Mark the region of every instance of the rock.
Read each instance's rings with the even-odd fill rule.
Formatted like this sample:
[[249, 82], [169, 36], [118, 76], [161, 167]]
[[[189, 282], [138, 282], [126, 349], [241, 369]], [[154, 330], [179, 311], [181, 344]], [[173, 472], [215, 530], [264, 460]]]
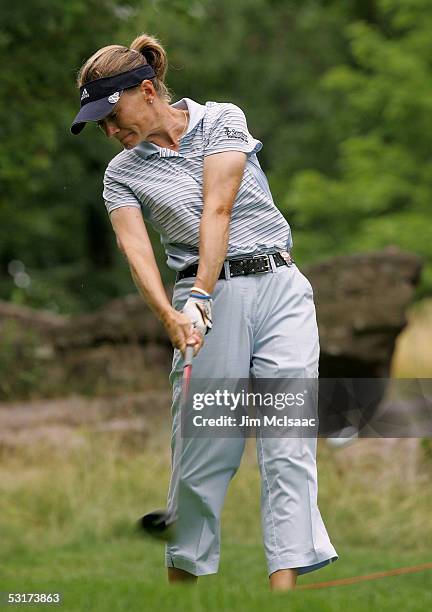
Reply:
[[319, 374], [323, 377], [389, 377], [390, 365], [396, 338], [407, 323], [406, 310], [412, 299], [419, 280], [422, 264], [420, 257], [391, 247], [382, 251], [362, 253], [357, 255], [336, 257], [314, 265], [306, 266], [302, 270], [313, 286], [320, 336], [321, 353]]
[[[319, 409], [320, 419], [320, 435], [330, 435], [355, 423], [361, 430], [370, 423], [386, 392], [392, 358], [397, 338], [407, 323], [406, 312], [418, 283], [422, 266], [422, 259], [414, 254], [391, 247], [382, 251], [337, 257], [304, 268], [304, 272], [312, 284], [317, 313], [321, 349], [319, 370], [321, 379], [341, 379], [334, 382], [322, 380], [320, 388], [324, 385], [334, 386], [331, 401], [325, 401], [320, 397]], [[374, 398], [365, 402], [365, 381], [343, 381], [349, 379], [376, 379], [373, 384]]]
[[146, 304], [141, 294], [133, 294], [111, 301], [94, 313], [76, 316], [66, 322], [61, 328], [57, 329], [53, 339], [56, 348], [66, 350], [98, 346], [102, 344], [157, 344], [170, 347], [170, 342], [163, 327]]
[[[166, 378], [171, 366], [172, 349], [164, 328], [151, 311], [139, 293], [111, 301], [95, 312], [77, 316], [65, 316], [37, 311], [17, 305], [0, 302], [0, 332], [3, 338], [3, 384], [0, 380], [0, 400], [20, 397], [47, 397], [73, 392], [93, 395], [145, 390], [158, 385], [167, 385]], [[420, 257], [391, 248], [382, 251], [339, 257], [301, 268], [313, 285], [320, 335], [321, 352], [320, 377], [387, 377], [397, 337], [406, 324], [406, 310], [412, 299], [422, 266]]]

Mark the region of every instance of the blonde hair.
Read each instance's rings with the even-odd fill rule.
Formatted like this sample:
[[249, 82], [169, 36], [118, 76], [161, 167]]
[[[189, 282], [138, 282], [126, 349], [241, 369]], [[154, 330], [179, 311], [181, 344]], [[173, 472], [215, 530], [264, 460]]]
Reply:
[[149, 64], [157, 75], [151, 80], [158, 96], [167, 103], [171, 103], [172, 95], [164, 81], [168, 66], [167, 54], [158, 40], [154, 36], [143, 34], [134, 39], [129, 48], [121, 45], [109, 45], [100, 49], [89, 58], [81, 68], [78, 74], [77, 81], [78, 88], [95, 79], [111, 76]]

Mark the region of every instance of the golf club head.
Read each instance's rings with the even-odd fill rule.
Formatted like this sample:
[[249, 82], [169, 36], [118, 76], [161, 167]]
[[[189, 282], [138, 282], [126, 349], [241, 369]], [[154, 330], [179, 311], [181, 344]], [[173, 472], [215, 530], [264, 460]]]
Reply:
[[166, 542], [171, 540], [175, 531], [175, 520], [172, 519], [171, 515], [164, 510], [157, 510], [141, 517], [138, 522], [138, 529], [144, 534]]

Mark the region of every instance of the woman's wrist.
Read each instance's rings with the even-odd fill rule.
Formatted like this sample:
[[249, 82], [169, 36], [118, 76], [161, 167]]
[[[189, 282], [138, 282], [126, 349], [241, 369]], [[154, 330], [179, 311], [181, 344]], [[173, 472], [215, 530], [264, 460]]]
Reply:
[[211, 293], [208, 292], [200, 287], [194, 286], [193, 286], [191, 290], [191, 294], [197, 294], [206, 298], [212, 298]]
[[168, 305], [167, 307], [159, 310], [157, 314], [160, 321], [165, 325], [175, 319], [176, 315], [178, 315], [178, 311], [174, 309], [171, 305]]

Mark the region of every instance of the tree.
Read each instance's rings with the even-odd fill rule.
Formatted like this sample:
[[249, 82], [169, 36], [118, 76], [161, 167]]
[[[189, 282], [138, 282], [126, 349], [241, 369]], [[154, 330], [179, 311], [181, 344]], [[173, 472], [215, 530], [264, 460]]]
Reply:
[[432, 21], [432, 5], [424, 0], [380, 0], [377, 4], [379, 27], [360, 21], [351, 23], [346, 30], [352, 57], [351, 62], [330, 68], [320, 81], [322, 96], [331, 101], [333, 112], [328, 117], [329, 126], [339, 142], [334, 175], [325, 174], [313, 168], [295, 173], [283, 202], [284, 210], [288, 217], [293, 212], [296, 228], [296, 240], [303, 257], [313, 260], [331, 253], [342, 253], [380, 248], [390, 244], [419, 253], [426, 261], [422, 293], [432, 291], [432, 255], [429, 232], [432, 191], [432, 159], [430, 153], [430, 120], [432, 109], [432, 48], [430, 44]]
[[[78, 94], [75, 82], [79, 67], [97, 48], [111, 42], [121, 22], [122, 1], [113, 4], [110, 0], [73, 0], [63, 3], [56, 0], [27, 0], [21, 3], [3, 3], [0, 9], [0, 51], [3, 59], [0, 107], [3, 119], [0, 124], [1, 147], [0, 152], [0, 295], [39, 306], [63, 309], [79, 309], [82, 292], [81, 285], [92, 266], [105, 268], [113, 263], [114, 240], [108, 238], [108, 222], [101, 198], [101, 179], [105, 165], [116, 149], [102, 142], [102, 137], [93, 140], [90, 148], [88, 138], [77, 139], [69, 133], [69, 127], [78, 107]], [[15, 288], [7, 270], [11, 259], [19, 259], [34, 272], [30, 289], [25, 291]], [[98, 276], [94, 276], [90, 285], [97, 284]]]

